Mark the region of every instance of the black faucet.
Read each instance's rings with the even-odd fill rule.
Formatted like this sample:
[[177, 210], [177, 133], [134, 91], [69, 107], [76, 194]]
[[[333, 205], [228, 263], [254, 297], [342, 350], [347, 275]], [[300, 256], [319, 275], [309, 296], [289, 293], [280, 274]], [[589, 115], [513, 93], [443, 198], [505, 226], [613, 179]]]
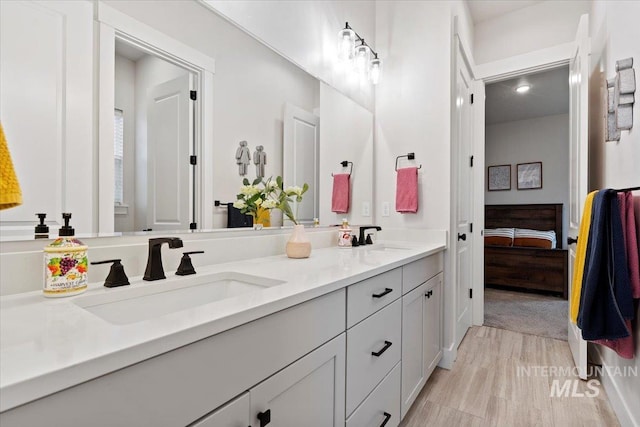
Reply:
[[147, 264], [143, 280], [148, 281], [152, 281], [164, 279], [166, 278], [163, 267], [161, 253], [161, 248], [163, 243], [168, 243], [170, 249], [183, 247], [183, 241], [179, 238], [153, 238], [149, 240], [149, 247]]
[[371, 243], [370, 238], [368, 243], [366, 239], [365, 238], [365, 231], [368, 229], [376, 229], [377, 231], [381, 231], [381, 227], [379, 226], [364, 226], [359, 228], [359, 245], [363, 245]]

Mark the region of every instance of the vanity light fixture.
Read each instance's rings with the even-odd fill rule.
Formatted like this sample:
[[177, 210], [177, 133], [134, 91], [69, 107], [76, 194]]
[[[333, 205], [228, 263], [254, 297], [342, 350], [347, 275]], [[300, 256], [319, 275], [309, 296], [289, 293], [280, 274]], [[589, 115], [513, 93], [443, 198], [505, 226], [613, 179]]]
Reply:
[[382, 70], [382, 60], [378, 58], [378, 55], [349, 25], [346, 21], [344, 29], [340, 30], [339, 34], [338, 55], [341, 60], [346, 61], [351, 61], [360, 75], [364, 77], [368, 76], [372, 84], [376, 85], [379, 82]]
[[530, 85], [526, 84], [516, 87], [516, 92], [523, 94], [529, 91], [531, 87]]

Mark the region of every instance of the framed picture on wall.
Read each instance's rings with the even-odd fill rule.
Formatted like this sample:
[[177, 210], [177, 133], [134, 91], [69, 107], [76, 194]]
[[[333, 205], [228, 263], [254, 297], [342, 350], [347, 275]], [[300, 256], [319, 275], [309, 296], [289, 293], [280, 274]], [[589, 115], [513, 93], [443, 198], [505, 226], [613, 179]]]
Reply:
[[533, 162], [531, 163], [527, 163], [517, 164], [517, 186], [518, 190], [537, 189], [542, 189], [542, 162]]
[[511, 190], [511, 165], [498, 165], [494, 166], [488, 166], [488, 191], [496, 191]]

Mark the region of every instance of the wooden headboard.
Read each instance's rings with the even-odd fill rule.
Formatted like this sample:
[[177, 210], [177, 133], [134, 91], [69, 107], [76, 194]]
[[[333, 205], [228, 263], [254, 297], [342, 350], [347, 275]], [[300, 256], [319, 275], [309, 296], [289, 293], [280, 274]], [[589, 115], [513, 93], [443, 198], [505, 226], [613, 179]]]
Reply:
[[562, 233], [563, 213], [563, 204], [523, 204], [519, 205], [485, 205], [485, 228], [525, 228], [539, 230], [554, 230], [556, 234], [558, 249], [563, 247]]

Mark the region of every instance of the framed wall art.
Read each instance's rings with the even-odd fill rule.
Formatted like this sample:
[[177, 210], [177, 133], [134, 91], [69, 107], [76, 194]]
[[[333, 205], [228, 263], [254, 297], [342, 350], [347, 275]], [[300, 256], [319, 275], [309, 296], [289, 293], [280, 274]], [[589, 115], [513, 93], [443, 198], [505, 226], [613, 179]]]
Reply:
[[488, 191], [498, 191], [511, 190], [511, 165], [498, 165], [494, 166], [488, 166]]
[[517, 164], [517, 186], [518, 190], [538, 189], [542, 189], [542, 162], [534, 162], [528, 163]]

